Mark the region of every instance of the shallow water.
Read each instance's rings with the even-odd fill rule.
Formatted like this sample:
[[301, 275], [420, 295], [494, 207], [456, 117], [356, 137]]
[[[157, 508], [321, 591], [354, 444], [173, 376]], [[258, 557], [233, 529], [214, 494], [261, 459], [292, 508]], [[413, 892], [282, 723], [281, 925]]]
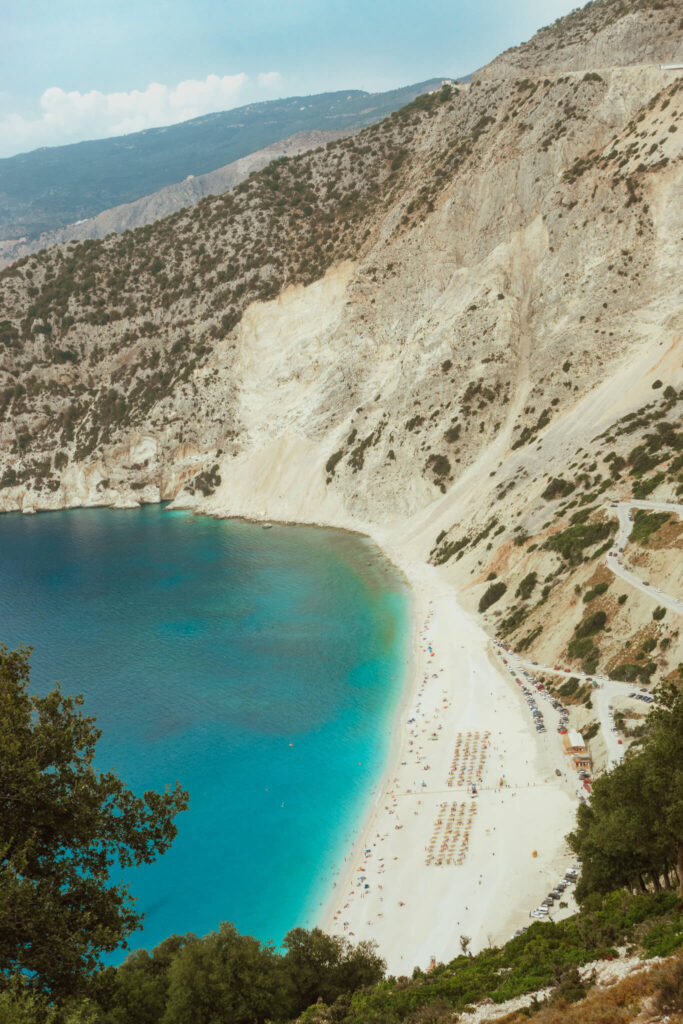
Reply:
[[58, 679], [65, 691], [85, 694], [85, 712], [96, 716], [103, 733], [97, 752], [98, 768], [112, 768], [137, 792], [179, 781], [190, 793], [190, 810], [177, 818], [179, 834], [171, 850], [153, 865], [130, 871], [126, 877], [146, 916], [144, 931], [133, 934], [130, 945], [151, 947], [170, 934], [191, 931], [201, 935], [229, 919], [240, 931], [279, 942], [289, 927], [313, 925], [329, 889], [333, 864], [342, 857], [352, 830], [365, 813], [389, 752], [390, 724], [398, 706], [407, 650], [408, 594], [401, 578], [366, 539], [337, 531], [298, 527], [262, 528], [254, 524], [216, 520], [150, 506], [134, 511], [76, 510], [32, 516], [0, 515], [0, 640], [10, 647], [32, 644], [32, 689], [43, 693]]

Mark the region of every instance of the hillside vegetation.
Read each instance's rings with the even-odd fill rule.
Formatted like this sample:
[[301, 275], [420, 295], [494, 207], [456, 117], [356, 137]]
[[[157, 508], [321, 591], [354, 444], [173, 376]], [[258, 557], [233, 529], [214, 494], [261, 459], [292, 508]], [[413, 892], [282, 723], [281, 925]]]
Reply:
[[[654, 619], [655, 601], [617, 585], [601, 560], [617, 529], [609, 500], [636, 497], [672, 502], [680, 499], [681, 304], [679, 300], [682, 75], [659, 67], [680, 45], [679, 12], [674, 3], [599, 0], [538, 34], [529, 44], [483, 69], [472, 82], [427, 93], [360, 134], [267, 166], [230, 191], [135, 231], [61, 246], [24, 258], [0, 272], [0, 509], [29, 511], [83, 504], [124, 506], [166, 498], [207, 512], [402, 531], [420, 558], [432, 558], [475, 608], [492, 585], [482, 611], [490, 628], [532, 657], [645, 682], [677, 678], [683, 657], [680, 632], [671, 616]], [[665, 524], [633, 556], [665, 589], [677, 585], [667, 553], [677, 546], [674, 522]], [[613, 62], [587, 68], [597, 40]]]
[[204, 174], [294, 134], [314, 130], [352, 132], [383, 117], [439, 83], [440, 79], [375, 94], [352, 90], [267, 101], [201, 116], [179, 124], [145, 130], [123, 136], [37, 150], [0, 160], [0, 239], [15, 239], [26, 236], [30, 239], [119, 204], [130, 202], [189, 176]]
[[[581, 912], [560, 922], [537, 922], [507, 943], [469, 956], [470, 937], [461, 936], [462, 956], [408, 977], [384, 977], [374, 952], [305, 932], [293, 938], [301, 957], [273, 950], [219, 922], [207, 937], [173, 937], [151, 954], [135, 953], [121, 968], [98, 971], [70, 1000], [50, 1001], [50, 985], [10, 970], [0, 997], [0, 1021], [27, 1024], [206, 1024], [298, 1019], [307, 1024], [446, 1024], [482, 998], [506, 1006], [509, 1024], [522, 1020], [648, 1023], [682, 1014], [680, 886], [683, 879], [683, 807], [681, 803], [681, 686], [683, 655], [680, 622], [644, 583], [676, 598], [680, 584], [681, 465], [682, 334], [680, 274], [683, 75], [659, 67], [680, 52], [680, 4], [663, 0], [595, 0], [480, 71], [471, 84], [440, 87], [349, 138], [270, 164], [227, 193], [137, 230], [32, 254], [0, 272], [0, 510], [29, 512], [82, 505], [128, 506], [167, 499], [205, 513], [336, 525], [371, 532], [387, 549], [451, 586], [491, 633], [539, 664], [537, 675], [566, 702], [589, 740], [599, 731], [589, 674], [597, 672], [656, 690], [656, 708], [647, 718], [617, 707], [613, 722], [631, 746], [621, 764], [599, 776], [569, 841], [585, 867], [578, 887]], [[634, 508], [627, 558], [644, 585], [628, 584], [605, 560], [620, 530], [618, 501], [664, 504], [665, 508]], [[593, 985], [593, 963], [622, 953], [670, 959], [609, 986]]]
[[525, 74], [539, 68], [558, 71], [635, 64], [679, 62], [683, 59], [681, 40], [682, 20], [680, 5], [674, 0], [593, 0], [536, 33], [530, 41], [506, 51], [490, 64], [486, 70], [488, 74]]

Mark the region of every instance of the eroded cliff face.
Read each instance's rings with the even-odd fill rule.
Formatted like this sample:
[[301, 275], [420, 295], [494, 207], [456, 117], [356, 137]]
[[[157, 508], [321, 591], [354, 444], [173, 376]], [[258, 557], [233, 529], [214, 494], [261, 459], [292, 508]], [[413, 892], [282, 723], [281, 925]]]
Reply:
[[681, 10], [679, 0], [595, 0], [537, 32], [531, 40], [504, 52], [478, 74], [489, 77], [534, 74], [540, 71], [591, 70], [616, 66], [672, 63], [683, 61]]
[[[241, 466], [258, 457], [271, 468], [283, 446], [300, 444], [309, 454], [287, 501], [300, 513], [310, 494], [356, 518], [381, 521], [409, 517], [455, 486], [466, 468], [493, 446], [499, 460], [529, 444], [646, 346], [671, 344], [677, 336], [678, 239], [680, 235], [680, 77], [653, 67], [548, 76], [524, 82], [496, 80], [433, 98], [433, 106], [291, 163], [294, 193], [321, 205], [333, 184], [340, 190], [310, 229], [318, 209], [298, 205], [278, 236], [259, 180], [224, 213], [221, 197], [135, 234], [33, 256], [4, 274], [2, 480], [3, 509], [174, 497], [185, 487], [188, 499], [226, 486]], [[360, 165], [371, 185], [344, 222], [342, 188], [353, 188]], [[289, 245], [299, 261], [297, 274], [286, 266]], [[254, 301], [254, 293], [280, 292], [274, 299]]]
[[[626, 14], [563, 46], [536, 41], [530, 50], [546, 62], [519, 75], [505, 54], [469, 87], [444, 88], [352, 138], [266, 168], [235, 190], [135, 232], [40, 253], [12, 266], [1, 274], [0, 508], [29, 510], [167, 499], [214, 513], [336, 524], [398, 533], [419, 559], [457, 540], [464, 525], [497, 523], [461, 556], [439, 559], [461, 585], [477, 585], [521, 529], [543, 531], [541, 491], [574, 460], [611, 422], [648, 402], [656, 378], [677, 395], [681, 384], [680, 238], [683, 78], [646, 62], [655, 36], [671, 50], [670, 4], [652, 14], [631, 4]], [[593, 46], [620, 33], [635, 41], [629, 18], [648, 23], [636, 67], [585, 68]], [[679, 483], [671, 472], [651, 491], [655, 498], [672, 499]], [[559, 51], [580, 70], [556, 70]]]

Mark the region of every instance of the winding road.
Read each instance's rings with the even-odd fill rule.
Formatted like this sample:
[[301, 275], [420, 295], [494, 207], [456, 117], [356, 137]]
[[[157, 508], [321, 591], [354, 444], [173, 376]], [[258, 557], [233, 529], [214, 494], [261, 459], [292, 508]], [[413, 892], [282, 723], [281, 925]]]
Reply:
[[[494, 642], [494, 648], [501, 656], [505, 656], [511, 669], [536, 675], [542, 673], [565, 677], [569, 675], [596, 686], [591, 700], [597, 713], [607, 750], [609, 766], [619, 763], [623, 758], [624, 750], [613, 721], [611, 700], [615, 697], [627, 697], [637, 691], [635, 684], [624, 683], [599, 674], [588, 675], [580, 671], [542, 665], [521, 657], [502, 645]], [[627, 502], [611, 503], [609, 507], [617, 511], [619, 529], [613, 545], [605, 559], [605, 563], [612, 572], [630, 585], [651, 597], [653, 601], [683, 615], [683, 602], [650, 585], [624, 566], [618, 557], [623, 552], [633, 528], [632, 508], [675, 513], [680, 517], [683, 513], [683, 506], [670, 503], [645, 501], [634, 499]]]
[[683, 506], [669, 503], [632, 500], [616, 504], [619, 524], [619, 530], [613, 545], [605, 559], [605, 563], [612, 572], [630, 585], [648, 595], [657, 603], [670, 609], [678, 614], [683, 616], [683, 601], [671, 596], [648, 584], [619, 561], [633, 528], [631, 508], [670, 512], [682, 517]]

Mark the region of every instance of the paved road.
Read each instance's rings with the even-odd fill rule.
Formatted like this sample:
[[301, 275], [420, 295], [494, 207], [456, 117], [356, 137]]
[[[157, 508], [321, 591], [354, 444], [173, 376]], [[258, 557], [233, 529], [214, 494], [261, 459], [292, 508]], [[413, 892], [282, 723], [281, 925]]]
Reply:
[[[552, 667], [538, 664], [523, 658], [494, 640], [494, 651], [507, 662], [507, 666], [511, 674], [528, 672], [533, 678], [542, 673], [563, 677], [572, 676], [596, 685], [592, 698], [606, 746], [609, 767], [622, 761], [625, 749], [614, 726], [611, 701], [616, 697], [627, 697], [638, 690], [636, 685], [617, 681], [598, 674], [588, 675], [580, 671], [559, 666]], [[683, 513], [683, 506], [669, 503], [632, 500], [619, 503], [616, 508], [619, 524], [619, 530], [613, 546], [604, 561], [613, 573], [652, 598], [655, 602], [683, 615], [683, 602], [645, 583], [642, 579], [619, 563], [620, 549], [624, 549], [633, 527], [631, 508], [671, 512], [681, 517]], [[548, 713], [560, 719], [549, 703]], [[539, 691], [548, 701], [550, 696], [544, 691]], [[580, 788], [576, 795], [582, 795]], [[528, 681], [533, 685], [534, 679]]]
[[666, 503], [648, 502], [640, 500], [619, 503], [616, 510], [619, 522], [619, 531], [612, 547], [605, 558], [605, 563], [614, 574], [652, 598], [654, 602], [666, 607], [680, 615], [683, 615], [683, 601], [665, 593], [657, 588], [650, 585], [624, 565], [624, 550], [633, 527], [632, 515], [631, 511], [633, 507], [647, 510], [671, 512], [681, 517], [683, 513], [683, 506]]
[[[547, 732], [539, 737], [539, 742], [545, 746], [556, 765], [561, 768], [562, 775], [570, 791], [582, 800], [587, 796], [579, 779], [567, 765], [566, 756], [560, 737], [554, 735], [560, 724], [560, 713], [552, 704], [552, 697], [545, 688], [541, 689], [535, 677], [540, 672], [545, 670], [540, 666], [534, 666], [503, 646], [500, 642], [493, 641], [493, 651], [503, 662], [503, 666], [515, 681], [519, 680], [528, 690], [543, 716]], [[528, 709], [529, 719], [533, 721], [532, 709]], [[527, 673], [526, 668], [532, 669]]]
[[498, 653], [507, 660], [511, 669], [521, 672], [526, 670], [534, 676], [541, 674], [549, 674], [564, 677], [573, 676], [587, 682], [599, 684], [594, 691], [592, 698], [606, 745], [609, 766], [619, 763], [623, 758], [625, 747], [619, 743], [619, 736], [612, 719], [612, 706], [611, 702], [614, 697], [627, 697], [638, 690], [636, 685], [621, 682], [596, 674], [589, 676], [583, 672], [557, 667], [544, 666], [522, 658], [513, 652], [497, 647]]

